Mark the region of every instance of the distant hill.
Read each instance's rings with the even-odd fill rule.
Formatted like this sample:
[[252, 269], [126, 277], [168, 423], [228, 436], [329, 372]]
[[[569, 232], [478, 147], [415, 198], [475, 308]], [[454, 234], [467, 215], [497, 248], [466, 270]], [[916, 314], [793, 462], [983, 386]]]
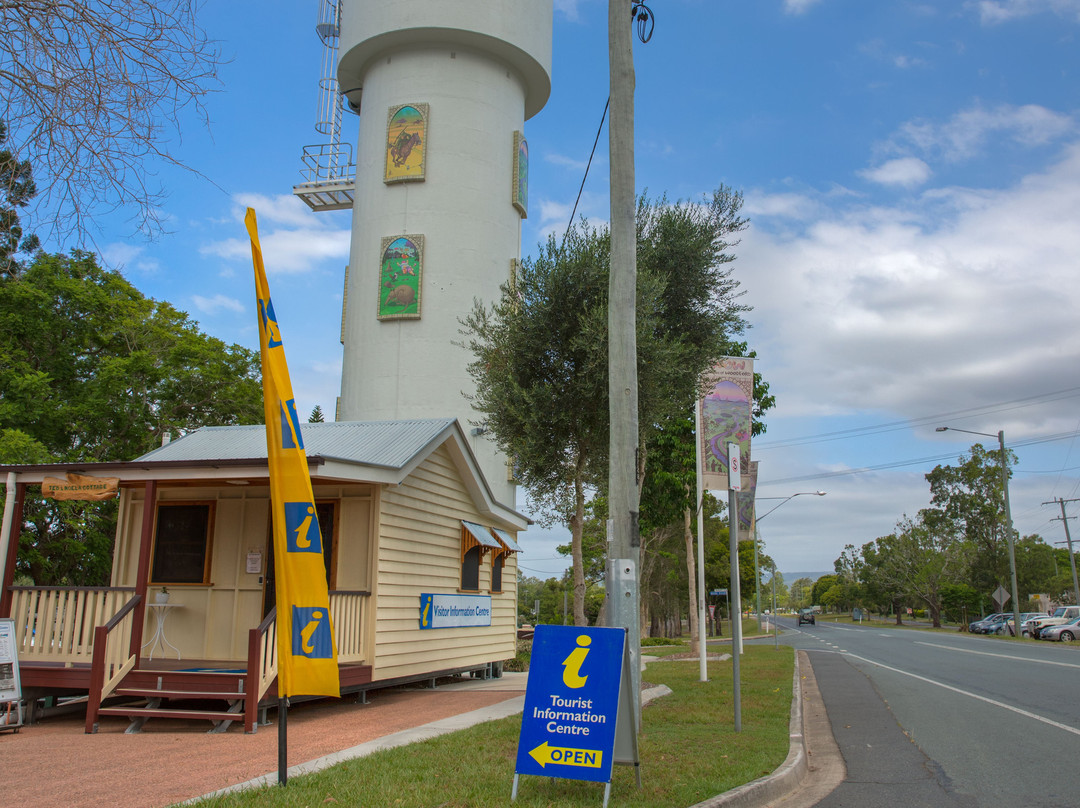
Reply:
[[810, 578], [813, 582], [825, 575], [835, 574], [834, 570], [810, 572], [788, 572], [780, 571], [784, 583], [788, 585], [801, 578]]

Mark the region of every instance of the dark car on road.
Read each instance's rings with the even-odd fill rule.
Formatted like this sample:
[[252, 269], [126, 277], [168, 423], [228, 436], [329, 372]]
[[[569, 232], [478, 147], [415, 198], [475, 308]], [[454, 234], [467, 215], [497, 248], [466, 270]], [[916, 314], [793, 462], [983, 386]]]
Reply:
[[816, 625], [814, 613], [811, 608], [800, 609], [798, 613], [798, 626], [807, 623], [812, 625]]

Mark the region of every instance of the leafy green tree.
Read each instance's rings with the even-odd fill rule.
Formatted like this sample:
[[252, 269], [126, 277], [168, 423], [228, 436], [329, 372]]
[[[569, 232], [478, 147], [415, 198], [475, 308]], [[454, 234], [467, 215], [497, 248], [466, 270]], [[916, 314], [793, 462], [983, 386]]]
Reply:
[[832, 587], [839, 583], [839, 577], [836, 574], [820, 576], [814, 583], [811, 589], [811, 605], [825, 605], [824, 600], [824, 595]]
[[326, 420], [320, 405], [316, 404], [309, 415], [308, 422], [311, 423], [322, 423]]
[[812, 606], [811, 599], [813, 584], [813, 580], [807, 577], [799, 578], [792, 582], [788, 595], [784, 602], [789, 609], [795, 610]]
[[[29, 252], [37, 248], [39, 243], [35, 236], [24, 233], [19, 218], [18, 209], [25, 208], [38, 192], [32, 176], [32, 168], [29, 160], [18, 160], [8, 148], [0, 148], [0, 277], [15, 275], [19, 268], [14, 256], [21, 252]], [[0, 120], [0, 147], [7, 141], [7, 126]]]
[[[1001, 456], [998, 450], [988, 450], [981, 444], [973, 444], [969, 454], [960, 457], [956, 466], [937, 466], [925, 477], [930, 484], [931, 502], [941, 511], [943, 518], [954, 521], [958, 533], [973, 546], [969, 571], [970, 583], [982, 593], [988, 594], [1010, 578], [1001, 472]], [[1010, 450], [1005, 450], [1010, 470], [1017, 458]]]
[[[607, 480], [608, 427], [607, 378], [607, 299], [610, 241], [607, 230], [582, 223], [572, 228], [561, 246], [551, 237], [535, 259], [526, 259], [498, 302], [491, 309], [479, 303], [462, 322], [467, 346], [476, 358], [469, 368], [478, 386], [474, 404], [502, 450], [514, 458], [532, 508], [568, 525], [572, 536], [575, 622], [584, 622], [585, 577], [582, 569], [581, 542], [588, 491], [603, 491]], [[726, 352], [732, 338], [743, 330], [746, 307], [738, 302], [738, 283], [731, 275], [731, 237], [747, 225], [739, 215], [742, 197], [723, 187], [701, 205], [639, 199], [637, 228], [638, 272], [637, 331], [639, 425], [639, 477], [643, 474], [654, 431], [673, 417], [682, 418], [689, 411], [701, 372]]]
[[[263, 413], [258, 354], [203, 334], [189, 317], [166, 303], [146, 298], [119, 274], [101, 269], [89, 254], [75, 251], [70, 256], [39, 254], [19, 274], [0, 277], [0, 463], [25, 463], [130, 460], [157, 447], [165, 435], [209, 425], [261, 423]], [[25, 527], [20, 544], [19, 570], [29, 574], [37, 584], [106, 584], [116, 509], [107, 503], [63, 503], [28, 498], [24, 508]]]
[[943, 586], [963, 582], [969, 562], [969, 546], [959, 538], [955, 531], [955, 524], [940, 510], [931, 508], [920, 511], [915, 519], [904, 518], [898, 523], [896, 532], [878, 540], [872, 554], [888, 561], [877, 570], [888, 575], [888, 580], [882, 579], [878, 585], [886, 585], [893, 593], [901, 593], [924, 603], [935, 627], [940, 627], [943, 604]]
[[1056, 570], [1056, 558], [1054, 549], [1036, 534], [1027, 536], [1017, 540], [1014, 547], [1019, 592], [1027, 594], [1038, 593], [1050, 593]]

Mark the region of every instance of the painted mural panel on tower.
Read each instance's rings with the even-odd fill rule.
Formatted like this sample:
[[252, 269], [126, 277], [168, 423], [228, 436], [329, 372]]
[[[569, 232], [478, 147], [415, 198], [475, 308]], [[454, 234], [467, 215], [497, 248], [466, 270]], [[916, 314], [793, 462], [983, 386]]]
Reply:
[[423, 263], [424, 235], [412, 235], [384, 237], [381, 242], [381, 257], [379, 277], [378, 319], [419, 319], [421, 310], [422, 275]]
[[385, 173], [383, 180], [387, 183], [406, 181], [421, 181], [425, 179], [429, 107], [422, 102], [391, 107], [388, 114]]

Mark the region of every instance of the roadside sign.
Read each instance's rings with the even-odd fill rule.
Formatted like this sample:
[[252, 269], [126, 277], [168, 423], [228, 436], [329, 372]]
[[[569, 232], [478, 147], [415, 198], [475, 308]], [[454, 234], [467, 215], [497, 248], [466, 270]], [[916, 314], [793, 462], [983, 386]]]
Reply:
[[607, 783], [606, 805], [613, 763], [638, 765], [637, 735], [633, 723], [633, 706], [629, 689], [629, 655], [625, 629], [538, 625], [534, 634], [524, 711], [518, 744], [512, 800], [516, 798], [519, 775], [524, 774]]
[[722, 589], [716, 589], [710, 590], [709, 595], [712, 596], [727, 596], [729, 591], [725, 588]]
[[1004, 609], [1005, 606], [1011, 598], [1011, 595], [1000, 585], [991, 596], [999, 606], [999, 609]]

